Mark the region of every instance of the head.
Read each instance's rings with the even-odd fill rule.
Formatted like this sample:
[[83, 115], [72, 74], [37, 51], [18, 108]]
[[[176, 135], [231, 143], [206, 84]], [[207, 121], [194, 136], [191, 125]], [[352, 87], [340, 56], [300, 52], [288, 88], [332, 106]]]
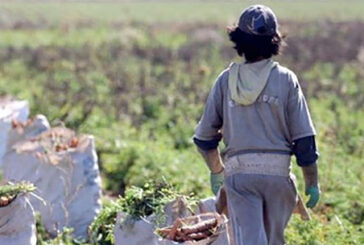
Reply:
[[278, 29], [278, 23], [276, 17], [271, 9], [262, 5], [252, 5], [243, 11], [236, 26], [229, 28], [229, 34], [230, 40], [234, 43], [234, 47], [239, 55], [244, 57], [249, 62], [254, 62], [263, 59], [269, 58], [275, 55], [278, 55], [281, 47], [283, 43], [283, 39]]

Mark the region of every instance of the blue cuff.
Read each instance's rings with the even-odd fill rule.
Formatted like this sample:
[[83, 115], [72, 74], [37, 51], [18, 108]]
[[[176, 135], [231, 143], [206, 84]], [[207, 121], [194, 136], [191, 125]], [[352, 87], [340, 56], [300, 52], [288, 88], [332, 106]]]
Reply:
[[212, 150], [217, 148], [220, 140], [221, 140], [221, 138], [217, 138], [212, 140], [205, 141], [207, 140], [200, 140], [195, 137], [194, 136], [193, 140], [196, 145], [201, 149], [205, 151]]
[[298, 165], [302, 167], [308, 166], [316, 162], [319, 156], [319, 153], [316, 147], [315, 137], [313, 136], [307, 136], [309, 137], [305, 137], [295, 140], [293, 144], [292, 149], [293, 152], [296, 157]]

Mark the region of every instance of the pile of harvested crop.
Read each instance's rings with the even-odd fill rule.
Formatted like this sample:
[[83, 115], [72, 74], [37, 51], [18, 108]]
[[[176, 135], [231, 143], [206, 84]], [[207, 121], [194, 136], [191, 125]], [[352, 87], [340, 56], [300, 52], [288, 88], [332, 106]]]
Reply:
[[46, 132], [31, 140], [33, 142], [37, 145], [37, 143], [42, 145], [44, 149], [44, 153], [50, 153], [66, 151], [74, 149], [78, 147], [80, 139], [76, 136], [75, 132], [66, 128], [53, 128], [51, 129]]
[[14, 183], [9, 183], [4, 185], [0, 185], [0, 207], [4, 207], [8, 205], [15, 199], [17, 195], [35, 191], [36, 187], [32, 184], [27, 182], [18, 182], [20, 183], [12, 184]]
[[222, 227], [226, 222], [225, 216], [220, 215], [215, 212], [210, 212], [188, 217], [186, 218], [178, 219], [174, 222], [173, 226], [157, 229], [156, 232], [159, 236], [165, 239], [180, 243], [189, 242], [197, 242], [208, 238], [210, 243], [211, 242], [218, 237]]
[[11, 121], [12, 129], [23, 129], [29, 126], [34, 122], [34, 118], [32, 118], [28, 119], [28, 120], [24, 122], [19, 120], [13, 119]]
[[[100, 244], [126, 244], [127, 241], [130, 244], [142, 244], [139, 239], [136, 243], [135, 236], [139, 238], [146, 236], [152, 238], [154, 237], [154, 225], [164, 225], [170, 217], [172, 212], [165, 207], [171, 206], [170, 209], [178, 209], [177, 205], [169, 205], [180, 198], [186, 199], [186, 206], [194, 206], [195, 200], [189, 196], [184, 196], [176, 191], [173, 186], [164, 181], [149, 181], [141, 187], [134, 186], [128, 187], [125, 191], [124, 196], [106, 204], [101, 212], [90, 227], [90, 239], [91, 243]], [[138, 225], [144, 224], [146, 219], [150, 219], [153, 224], [149, 230], [137, 230]], [[132, 232], [125, 228], [131, 225]], [[114, 232], [116, 233], [114, 240]]]

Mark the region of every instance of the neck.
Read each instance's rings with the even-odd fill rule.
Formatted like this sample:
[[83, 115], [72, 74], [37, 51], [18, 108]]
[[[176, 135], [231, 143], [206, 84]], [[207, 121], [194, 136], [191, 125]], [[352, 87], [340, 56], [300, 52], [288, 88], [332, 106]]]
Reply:
[[261, 61], [265, 59], [264, 57], [259, 57], [253, 60], [246, 61], [245, 63], [253, 63]]

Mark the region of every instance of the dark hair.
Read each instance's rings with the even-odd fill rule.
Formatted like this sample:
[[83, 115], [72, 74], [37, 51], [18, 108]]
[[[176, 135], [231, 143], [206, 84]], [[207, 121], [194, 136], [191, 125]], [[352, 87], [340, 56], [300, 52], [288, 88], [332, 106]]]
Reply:
[[254, 61], [262, 57], [265, 58], [269, 58], [280, 53], [281, 46], [284, 43], [283, 38], [280, 33], [275, 34], [271, 36], [262, 36], [249, 34], [242, 31], [237, 27], [233, 27], [235, 28], [230, 29], [228, 33], [231, 41], [235, 44], [234, 48], [237, 52], [239, 56], [244, 56], [247, 61]]

